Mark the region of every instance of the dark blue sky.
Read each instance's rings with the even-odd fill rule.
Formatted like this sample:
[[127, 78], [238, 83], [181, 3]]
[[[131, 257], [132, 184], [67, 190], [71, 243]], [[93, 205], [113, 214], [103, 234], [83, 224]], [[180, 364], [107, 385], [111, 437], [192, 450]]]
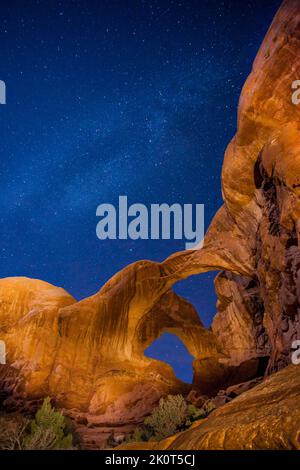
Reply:
[[[117, 204], [119, 195], [127, 195], [130, 203], [204, 203], [207, 226], [221, 204], [220, 177], [224, 151], [236, 129], [236, 114], [239, 95], [255, 56], [274, 15], [281, 2], [277, 0], [221, 1], [207, 0], [157, 1], [74, 0], [56, 1], [9, 0], [0, 3], [0, 35], [1, 53], [0, 78], [7, 84], [7, 105], [0, 108], [1, 154], [0, 165], [1, 277], [23, 275], [42, 279], [65, 288], [78, 299], [93, 294], [118, 270], [138, 259], [162, 260], [172, 253], [184, 249], [184, 241], [101, 241], [96, 238], [96, 206], [106, 202]], [[193, 302], [205, 324], [209, 325], [215, 312], [214, 273], [183, 281], [175, 290]], [[179, 376], [187, 380], [191, 378], [190, 360], [180, 341], [168, 335], [151, 347], [149, 354], [171, 362]]]

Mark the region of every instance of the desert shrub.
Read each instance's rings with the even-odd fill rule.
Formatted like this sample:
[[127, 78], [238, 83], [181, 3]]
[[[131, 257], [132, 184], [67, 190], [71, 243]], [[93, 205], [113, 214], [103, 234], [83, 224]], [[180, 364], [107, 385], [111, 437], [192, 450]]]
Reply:
[[23, 437], [26, 429], [28, 425], [29, 421], [21, 416], [16, 416], [2, 415], [0, 418], [0, 450], [21, 450], [21, 446]]
[[21, 445], [22, 449], [27, 450], [42, 450], [65, 449], [72, 449], [72, 434], [66, 434], [66, 424], [65, 419], [61, 412], [56, 411], [51, 405], [52, 404], [49, 397], [44, 400], [42, 407], [37, 412], [34, 420], [31, 421], [30, 426], [30, 431], [23, 439]]
[[174, 434], [185, 422], [187, 410], [187, 405], [184, 399], [181, 395], [170, 395], [165, 398], [161, 398], [159, 402], [159, 406], [153, 410], [151, 414], [143, 423], [152, 430], [154, 439], [160, 440]]
[[203, 419], [207, 417], [216, 407], [215, 406], [211, 400], [207, 400], [204, 404], [199, 410], [196, 414], [196, 419]]
[[199, 415], [200, 410], [195, 405], [189, 404], [187, 407], [187, 411], [185, 423], [185, 427], [187, 428], [191, 426], [193, 422], [199, 419]]
[[188, 405], [182, 395], [170, 395], [160, 400], [158, 407], [154, 408], [150, 416], [145, 419], [144, 423], [136, 428], [133, 433], [126, 437], [125, 441], [126, 443], [148, 441], [152, 439], [156, 440], [160, 440], [170, 436], [180, 431], [187, 429], [197, 420], [206, 418], [215, 408], [215, 407], [211, 400], [207, 400], [200, 409], [193, 405]]
[[149, 425], [142, 424], [142, 425], [137, 427], [133, 432], [133, 433], [126, 437], [125, 440], [126, 443], [137, 442], [146, 442], [153, 438], [154, 434], [153, 429], [148, 426]]
[[70, 418], [66, 416], [65, 419], [65, 425], [64, 432], [65, 436], [71, 434], [72, 438], [72, 443], [71, 443], [74, 448], [75, 449], [84, 449], [82, 439], [80, 435], [77, 430], [76, 426], [73, 420]]
[[198, 420], [206, 418], [215, 408], [215, 405], [210, 401], [212, 400], [207, 400], [201, 408], [198, 408], [192, 404], [188, 405], [187, 410], [187, 414], [186, 418], [185, 425], [186, 428], [190, 427], [192, 423]]
[[213, 404], [211, 400], [207, 400], [201, 408], [197, 408], [197, 407], [193, 405], [189, 405], [187, 411], [187, 415], [185, 424], [186, 428], [188, 428], [196, 421], [200, 419], [204, 419], [216, 408], [214, 404]]

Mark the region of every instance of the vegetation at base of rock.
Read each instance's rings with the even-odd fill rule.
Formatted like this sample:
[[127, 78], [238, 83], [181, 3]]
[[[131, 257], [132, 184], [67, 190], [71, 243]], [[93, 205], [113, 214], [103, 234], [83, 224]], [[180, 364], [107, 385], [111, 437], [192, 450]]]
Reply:
[[70, 427], [62, 413], [57, 411], [52, 407], [50, 398], [46, 398], [41, 407], [37, 412], [33, 421], [20, 415], [11, 415], [7, 414], [0, 416], [0, 450], [41, 450], [74, 449], [73, 444], [73, 436], [68, 430]]
[[132, 442], [145, 442], [150, 440], [154, 440], [158, 441], [168, 437], [179, 432], [187, 429], [197, 420], [206, 418], [215, 408], [214, 404], [208, 399], [201, 408], [188, 404], [182, 395], [169, 395], [165, 398], [161, 398], [159, 404], [145, 420], [143, 424], [137, 427], [125, 440], [127, 443]]
[[65, 431], [66, 425], [65, 418], [62, 413], [57, 411], [52, 407], [50, 398], [48, 396], [44, 401], [42, 407], [37, 412], [34, 420], [31, 421], [29, 434], [25, 436], [22, 442], [22, 449], [27, 450], [41, 450], [72, 449], [72, 443], [73, 439], [71, 434], [66, 434]]
[[143, 423], [153, 431], [153, 437], [157, 440], [163, 439], [173, 434], [184, 424], [187, 413], [187, 403], [181, 395], [170, 395], [165, 398], [161, 398], [159, 402], [159, 406], [154, 409], [149, 417], [147, 417]]
[[22, 450], [22, 441], [29, 423], [29, 420], [19, 415], [11, 414], [13, 415], [4, 414], [0, 416], [0, 450]]
[[199, 419], [204, 419], [216, 408], [212, 401], [211, 400], [207, 400], [200, 409], [193, 405], [188, 405], [187, 416], [186, 425], [188, 424], [188, 420], [189, 420], [191, 424], [195, 421]]

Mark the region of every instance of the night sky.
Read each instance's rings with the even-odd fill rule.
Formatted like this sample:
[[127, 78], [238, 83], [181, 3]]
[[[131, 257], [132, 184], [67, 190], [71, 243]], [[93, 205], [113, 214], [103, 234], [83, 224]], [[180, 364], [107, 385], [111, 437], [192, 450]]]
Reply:
[[[129, 204], [140, 202], [148, 206], [154, 203], [205, 203], [206, 227], [222, 203], [220, 185], [220, 177], [224, 151], [235, 132], [238, 99], [254, 58], [281, 0], [216, 1], [212, 0], [130, 0], [34, 1], [9, 0], [0, 3], [0, 36], [1, 52], [0, 79], [7, 83], [7, 104], [0, 107], [1, 155], [0, 163], [1, 277], [22, 275], [41, 279], [63, 287], [78, 299], [94, 294], [115, 273], [128, 264], [140, 259], [162, 260], [175, 251], [184, 249], [185, 240], [143, 241], [100, 241], [96, 236], [96, 207], [103, 202], [117, 205], [119, 195], [127, 195]], [[216, 310], [213, 286], [214, 273], [193, 277], [177, 285], [175, 290], [193, 303], [205, 325], [209, 325]], [[173, 335], [164, 335], [149, 348], [147, 355], [163, 359], [172, 364], [178, 376], [187, 381], [191, 380], [191, 359], [181, 342]]]

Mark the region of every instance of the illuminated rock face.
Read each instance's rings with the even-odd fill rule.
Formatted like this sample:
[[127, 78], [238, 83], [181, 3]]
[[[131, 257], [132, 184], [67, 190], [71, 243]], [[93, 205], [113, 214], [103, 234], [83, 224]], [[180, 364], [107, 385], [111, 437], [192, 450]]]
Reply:
[[24, 278], [10, 278], [0, 280], [0, 319], [1, 337], [6, 343], [8, 365], [0, 366], [0, 380], [2, 392], [7, 394], [6, 407], [10, 410], [34, 409], [42, 397], [51, 396], [59, 407], [75, 421], [87, 447], [100, 446], [113, 430], [121, 435], [129, 431], [148, 414], [162, 396], [172, 393], [188, 394], [190, 387], [176, 378], [171, 367], [165, 363], [145, 357], [143, 353], [150, 343], [165, 331], [177, 334], [187, 346], [194, 357], [205, 357], [209, 354], [218, 354], [217, 347], [213, 334], [202, 326], [196, 311], [189, 303], [168, 290], [162, 295], [156, 294], [159, 300], [149, 309], [144, 307], [151, 301], [147, 297], [147, 289], [151, 290], [151, 279], [159, 278], [160, 268], [154, 263], [144, 261], [130, 266], [107, 283], [98, 294], [78, 302], [63, 290], [41, 281]]
[[244, 393], [229, 403], [218, 409], [209, 416], [207, 420], [175, 439], [173, 443], [168, 445], [173, 449], [196, 449], [207, 450], [211, 449], [222, 450], [245, 450], [282, 449], [291, 450], [300, 449], [300, 410], [298, 405], [300, 396], [300, 377], [298, 366], [290, 366], [266, 379], [263, 383]]
[[[290, 352], [292, 340], [300, 337], [299, 315], [300, 311], [300, 254], [299, 249], [300, 211], [300, 107], [292, 104], [292, 84], [298, 77], [300, 69], [300, 0], [287, 0], [275, 18], [255, 61], [253, 70], [244, 87], [239, 104], [238, 132], [226, 152], [223, 170], [223, 190], [227, 211], [244, 233], [251, 254], [252, 268], [247, 277], [234, 275], [227, 270], [220, 275], [216, 282], [219, 299], [219, 311], [214, 320], [213, 329], [226, 350], [232, 350], [231, 355], [243, 357], [249, 355], [270, 356], [267, 372], [271, 373], [290, 363]], [[239, 335], [237, 324], [242, 324], [246, 334], [242, 340], [232, 340], [231, 333]]]
[[[64, 291], [43, 282], [20, 278], [0, 280], [0, 336], [7, 343], [8, 365], [1, 374], [3, 386], [11, 395], [11, 405], [18, 406], [46, 395], [54, 397], [57, 403], [83, 427], [88, 423], [103, 429], [112, 423], [126, 431], [126, 426], [139, 422], [164, 393], [188, 392], [188, 387], [176, 379], [170, 367], [164, 363], [147, 358], [142, 354], [146, 347], [164, 331], [174, 332], [180, 337], [194, 357], [194, 387], [201, 393], [213, 395], [221, 388], [264, 374], [270, 374], [289, 364], [292, 340], [300, 338], [300, 256], [299, 247], [300, 217], [300, 107], [292, 103], [292, 83], [300, 77], [300, 0], [287, 0], [276, 17], [256, 58], [252, 72], [244, 87], [239, 104], [237, 133], [226, 151], [222, 175], [224, 203], [212, 221], [201, 250], [177, 253], [161, 263], [139, 261], [116, 274], [96, 295], [78, 302]], [[172, 292], [171, 287], [180, 280], [210, 270], [221, 271], [216, 280], [218, 309], [210, 331], [204, 328], [192, 306]], [[97, 440], [95, 428], [89, 428], [90, 441]]]
[[298, 366], [290, 366], [268, 378], [262, 383], [249, 390], [225, 405], [212, 412], [207, 419], [194, 423], [190, 429], [160, 442], [134, 443], [121, 446], [117, 449], [136, 450], [134, 449], [169, 450], [288, 450], [300, 450], [300, 411], [299, 407], [300, 391], [300, 376]]

